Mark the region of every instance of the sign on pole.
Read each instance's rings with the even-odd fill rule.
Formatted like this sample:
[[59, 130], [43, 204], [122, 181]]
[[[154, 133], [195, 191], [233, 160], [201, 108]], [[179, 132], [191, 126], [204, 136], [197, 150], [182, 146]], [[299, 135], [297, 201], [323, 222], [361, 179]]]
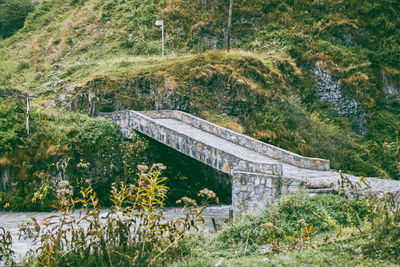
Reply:
[[160, 26], [162, 31], [162, 56], [164, 56], [164, 24], [163, 20], [156, 20], [155, 24], [156, 26]]

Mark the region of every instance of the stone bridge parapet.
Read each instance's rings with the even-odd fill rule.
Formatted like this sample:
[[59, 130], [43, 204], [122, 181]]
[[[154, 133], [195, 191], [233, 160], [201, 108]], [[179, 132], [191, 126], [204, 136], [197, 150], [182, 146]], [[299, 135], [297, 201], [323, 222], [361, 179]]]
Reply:
[[269, 157], [301, 168], [317, 170], [330, 170], [330, 164], [329, 160], [316, 158], [305, 157], [269, 144], [262, 142], [250, 137], [230, 130], [214, 124], [207, 121], [181, 111], [173, 110], [163, 110], [161, 111], [145, 111], [139, 112], [149, 117], [155, 119], [174, 119], [182, 121], [185, 123], [209, 133], [213, 134], [231, 142], [245, 147]]
[[157, 121], [153, 117], [147, 116], [151, 113], [143, 112], [137, 112], [132, 110], [109, 113], [104, 113], [100, 116], [111, 119], [119, 125], [124, 136], [129, 137], [135, 131], [142, 133], [188, 156], [198, 160], [218, 170], [231, 175], [237, 171], [241, 171], [266, 174], [279, 176], [282, 175], [282, 163], [274, 163], [250, 161], [245, 158], [238, 157], [216, 147], [197, 140], [188, 135], [184, 135], [165, 125]]

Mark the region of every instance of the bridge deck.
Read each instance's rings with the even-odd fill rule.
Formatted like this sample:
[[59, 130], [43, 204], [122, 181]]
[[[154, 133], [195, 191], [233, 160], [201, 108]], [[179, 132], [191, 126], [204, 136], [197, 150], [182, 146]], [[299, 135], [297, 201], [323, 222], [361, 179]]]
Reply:
[[336, 178], [340, 177], [339, 173], [332, 171], [323, 171], [307, 169], [294, 166], [269, 157], [257, 152], [236, 144], [217, 136], [194, 127], [182, 121], [174, 119], [152, 119], [156, 122], [172, 129], [177, 132], [191, 137], [196, 140], [217, 148], [240, 158], [246, 159], [250, 161], [263, 163], [282, 164], [284, 177], [301, 179], [302, 178], [324, 178], [322, 177]]
[[217, 148], [232, 155], [255, 162], [264, 163], [280, 163], [282, 162], [266, 157], [259, 153], [239, 145], [233, 143], [229, 141], [215, 135], [206, 132], [185, 123], [181, 121], [173, 119], [155, 119], [153, 120], [168, 127], [179, 133], [189, 136], [194, 139], [201, 142]]

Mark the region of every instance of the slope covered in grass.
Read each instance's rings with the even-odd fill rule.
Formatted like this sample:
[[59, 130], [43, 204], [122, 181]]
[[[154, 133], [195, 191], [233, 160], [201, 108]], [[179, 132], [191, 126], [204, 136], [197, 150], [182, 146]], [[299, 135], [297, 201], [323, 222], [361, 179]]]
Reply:
[[[0, 42], [0, 88], [17, 90], [37, 96], [32, 105], [39, 109], [45, 109], [77, 111], [95, 115], [100, 111], [110, 111], [128, 108], [135, 109], [180, 109], [303, 155], [329, 158], [333, 168], [345, 170], [361, 175], [400, 179], [399, 150], [400, 112], [399, 97], [400, 71], [399, 8], [396, 2], [370, 1], [274, 1], [235, 1], [233, 12], [232, 43], [234, 50], [229, 53], [214, 50], [223, 48], [225, 40], [228, 1], [134, 0], [97, 0], [79, 1], [43, 0], [26, 19], [25, 25], [18, 33]], [[166, 26], [166, 58], [160, 58], [160, 29], [153, 25], [156, 19], [164, 19]]]

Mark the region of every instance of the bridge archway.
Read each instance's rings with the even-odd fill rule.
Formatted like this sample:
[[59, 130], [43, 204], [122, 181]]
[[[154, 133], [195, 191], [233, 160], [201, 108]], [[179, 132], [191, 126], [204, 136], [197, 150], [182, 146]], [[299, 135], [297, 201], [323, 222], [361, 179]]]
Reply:
[[169, 205], [175, 204], [178, 199], [185, 196], [194, 199], [198, 199], [197, 193], [202, 189], [207, 188], [215, 192], [219, 200], [219, 204], [226, 204], [230, 205], [232, 202], [232, 181], [231, 176], [210, 166], [181, 153], [141, 133], [136, 133], [147, 141], [149, 145], [148, 150], [148, 155], [152, 162], [159, 163], [163, 163], [167, 168], [163, 173], [164, 176], [168, 178], [167, 185], [169, 187], [167, 203]]

